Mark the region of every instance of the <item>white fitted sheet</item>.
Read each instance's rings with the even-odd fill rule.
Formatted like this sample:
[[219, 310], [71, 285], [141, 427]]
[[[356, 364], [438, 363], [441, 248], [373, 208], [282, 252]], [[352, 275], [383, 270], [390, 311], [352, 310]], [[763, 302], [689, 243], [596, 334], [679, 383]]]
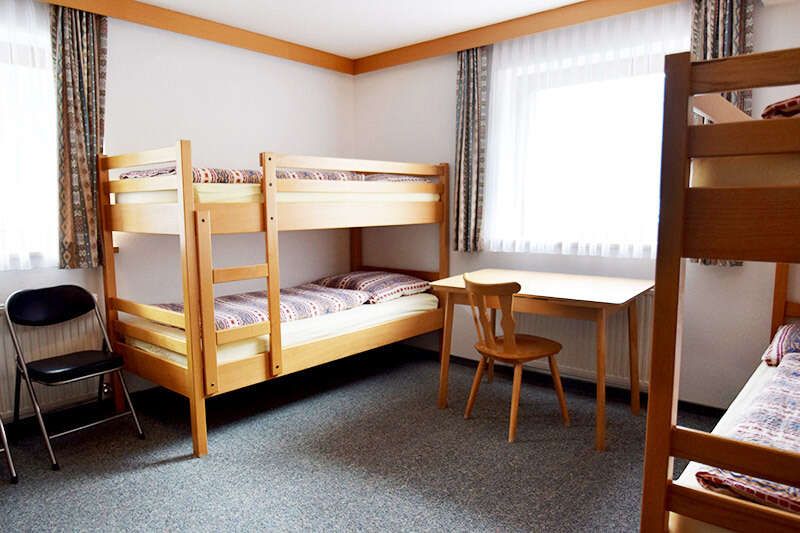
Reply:
[[[431, 293], [420, 293], [377, 304], [367, 304], [344, 311], [307, 319], [281, 323], [282, 346], [287, 347], [334, 337], [372, 327], [432, 310], [438, 308], [438, 298]], [[247, 358], [256, 354], [268, 351], [269, 334], [218, 346], [217, 353], [218, 364], [222, 364]], [[125, 343], [186, 367], [186, 356], [134, 338], [124, 338]], [[149, 330], [164, 334], [175, 339], [184, 340], [186, 335], [183, 330], [127, 315], [122, 317], [123, 321]]]
[[[304, 192], [278, 192], [277, 201], [283, 203], [328, 202], [341, 203], [364, 202], [438, 202], [441, 195], [434, 193], [404, 193], [382, 192], [360, 193]], [[261, 202], [261, 184], [230, 183], [198, 183], [193, 185], [196, 202], [201, 203], [232, 203]], [[177, 190], [163, 190], [159, 191], [127, 192], [115, 194], [115, 201], [119, 204], [154, 203], [177, 203]]]
[[[716, 434], [725, 434], [731, 431], [760, 393], [773, 377], [777, 369], [761, 362], [729, 407], [712, 432]], [[670, 512], [669, 531], [681, 533], [713, 533], [726, 532], [730, 530]], [[704, 465], [694, 462], [690, 462], [675, 483], [683, 486], [706, 491], [696, 479], [696, 474]]]

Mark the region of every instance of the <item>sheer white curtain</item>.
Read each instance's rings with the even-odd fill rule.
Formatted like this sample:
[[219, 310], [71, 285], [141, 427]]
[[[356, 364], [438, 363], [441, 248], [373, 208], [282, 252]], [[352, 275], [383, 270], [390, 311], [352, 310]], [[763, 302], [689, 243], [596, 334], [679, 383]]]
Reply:
[[484, 248], [492, 251], [533, 252], [636, 257], [655, 257], [663, 98], [663, 62], [665, 54], [688, 50], [690, 41], [690, 8], [687, 1], [495, 44], [492, 55], [485, 197]]
[[58, 230], [56, 114], [53, 71], [51, 57], [48, 5], [32, 0], [0, 0], [0, 270], [49, 267], [58, 265]]

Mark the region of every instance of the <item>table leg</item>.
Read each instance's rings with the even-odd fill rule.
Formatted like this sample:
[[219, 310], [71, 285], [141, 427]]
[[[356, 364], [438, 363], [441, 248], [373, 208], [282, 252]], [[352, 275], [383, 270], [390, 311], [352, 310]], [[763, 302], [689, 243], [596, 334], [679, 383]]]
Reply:
[[595, 448], [599, 451], [605, 450], [605, 439], [606, 419], [605, 406], [606, 398], [605, 375], [606, 341], [606, 309], [603, 308], [598, 310], [596, 322], [597, 359], [596, 366], [596, 439]]
[[629, 344], [630, 383], [631, 399], [631, 410], [634, 415], [639, 415], [640, 409], [639, 372], [638, 349], [638, 339], [637, 306], [636, 301], [634, 298], [628, 306], [628, 322]]
[[[497, 309], [492, 308], [490, 311], [490, 321], [492, 330], [492, 334], [496, 336], [496, 323]], [[487, 374], [487, 382], [490, 383], [493, 381], [494, 373], [494, 359], [489, 359]]]
[[438, 402], [438, 407], [442, 409], [447, 407], [448, 381], [448, 374], [451, 350], [452, 332], [453, 316], [454, 306], [452, 297], [449, 292], [444, 292], [444, 320], [442, 332], [440, 359], [440, 378]]

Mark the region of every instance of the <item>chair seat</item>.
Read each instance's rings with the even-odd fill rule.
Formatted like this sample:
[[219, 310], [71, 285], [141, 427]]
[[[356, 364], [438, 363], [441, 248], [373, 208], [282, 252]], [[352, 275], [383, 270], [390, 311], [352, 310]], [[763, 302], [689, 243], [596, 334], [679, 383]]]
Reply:
[[479, 343], [475, 344], [475, 349], [483, 355], [502, 361], [513, 362], [524, 362], [556, 354], [561, 351], [562, 345], [555, 341], [545, 338], [531, 335], [515, 334], [516, 348], [514, 352], [508, 353], [503, 353], [504, 337], [497, 337], [498, 349], [493, 349], [483, 343]]
[[101, 350], [86, 350], [67, 354], [50, 358], [38, 360], [27, 363], [27, 368], [30, 378], [34, 381], [46, 384], [52, 384], [79, 379], [85, 377], [120, 370], [123, 366], [123, 357]]

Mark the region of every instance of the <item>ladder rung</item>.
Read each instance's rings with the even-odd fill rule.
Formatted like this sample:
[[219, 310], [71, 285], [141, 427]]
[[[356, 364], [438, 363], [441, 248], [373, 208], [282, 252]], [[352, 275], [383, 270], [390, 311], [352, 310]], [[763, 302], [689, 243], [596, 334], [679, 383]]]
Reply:
[[268, 278], [267, 263], [235, 267], [218, 268], [213, 270], [213, 284], [261, 278]]

